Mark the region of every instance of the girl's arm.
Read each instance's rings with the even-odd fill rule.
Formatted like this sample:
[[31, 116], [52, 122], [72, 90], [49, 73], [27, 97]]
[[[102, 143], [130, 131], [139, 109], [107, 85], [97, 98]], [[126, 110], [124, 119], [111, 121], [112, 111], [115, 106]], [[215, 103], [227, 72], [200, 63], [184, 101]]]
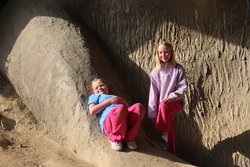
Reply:
[[93, 103], [89, 105], [89, 112], [91, 115], [95, 115], [99, 113], [100, 112], [109, 105], [111, 104], [109, 100], [109, 99], [99, 104], [97, 104]]
[[150, 89], [149, 93], [148, 108], [148, 117], [151, 118], [156, 118], [157, 112], [156, 113], [158, 105], [158, 103], [157, 105], [158, 99], [158, 92], [157, 83], [157, 79], [154, 78], [155, 73], [152, 72], [150, 78]]
[[99, 104], [97, 104], [93, 103], [89, 105], [89, 112], [91, 115], [95, 115], [102, 111], [105, 108], [109, 105], [113, 103], [120, 103], [125, 105], [126, 107], [127, 102], [120, 97], [112, 97], [108, 99]]

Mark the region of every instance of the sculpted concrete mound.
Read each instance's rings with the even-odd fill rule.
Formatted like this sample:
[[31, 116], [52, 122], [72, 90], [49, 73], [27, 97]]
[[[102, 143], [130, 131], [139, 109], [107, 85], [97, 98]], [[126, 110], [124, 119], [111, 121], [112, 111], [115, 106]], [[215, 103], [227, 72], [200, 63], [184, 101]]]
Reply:
[[[39, 122], [48, 132], [53, 138], [65, 147], [75, 153], [80, 158], [97, 166], [155, 166], [189, 166], [187, 163], [165, 152], [161, 152], [150, 146], [146, 136], [140, 133], [139, 138], [139, 150], [135, 152], [115, 152], [110, 149], [109, 144], [105, 136], [101, 135], [98, 131], [97, 122], [94, 117], [89, 116], [85, 110], [86, 106], [84, 102], [87, 98], [88, 94], [88, 84], [95, 75], [99, 75], [112, 82], [111, 86], [116, 94], [125, 96], [122, 85], [106, 59], [102, 48], [88, 30], [82, 26], [75, 25], [62, 7], [53, 2], [47, 1], [29, 1], [31, 0], [17, 1], [12, 0], [1, 10], [0, 17], [0, 22], [1, 26], [0, 33], [0, 55], [1, 71], [6, 75], [25, 104], [32, 110], [34, 115]], [[84, 99], [81, 105], [80, 96]]]

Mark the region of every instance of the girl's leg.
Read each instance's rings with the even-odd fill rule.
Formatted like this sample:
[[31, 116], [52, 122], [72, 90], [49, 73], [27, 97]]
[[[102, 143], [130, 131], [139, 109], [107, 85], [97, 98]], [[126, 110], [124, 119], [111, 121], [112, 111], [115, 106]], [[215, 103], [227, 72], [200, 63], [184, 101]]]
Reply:
[[127, 141], [131, 141], [135, 140], [135, 138], [138, 132], [139, 128], [139, 126], [141, 122], [142, 121], [145, 114], [146, 110], [142, 104], [140, 103], [136, 103], [128, 108], [127, 126], [127, 132], [124, 140]]
[[175, 147], [175, 138], [174, 127], [173, 118], [173, 114], [179, 112], [183, 109], [183, 106], [180, 101], [175, 101], [177, 102], [173, 102], [167, 105], [164, 102], [160, 103], [158, 110], [158, 114], [156, 122], [156, 129], [157, 129], [163, 132], [163, 134], [167, 134], [168, 136], [168, 149], [170, 153], [176, 154]]
[[120, 104], [118, 105], [117, 105], [109, 112], [104, 121], [104, 132], [108, 137], [111, 142], [118, 142], [122, 141], [125, 137], [127, 129], [127, 124], [126, 120], [127, 120], [128, 113], [124, 105]]

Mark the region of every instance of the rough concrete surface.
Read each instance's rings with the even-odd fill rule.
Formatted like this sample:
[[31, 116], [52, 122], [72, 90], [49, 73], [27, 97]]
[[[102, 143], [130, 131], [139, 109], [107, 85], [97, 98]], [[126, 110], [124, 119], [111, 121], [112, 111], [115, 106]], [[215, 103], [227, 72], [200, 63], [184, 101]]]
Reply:
[[[67, 1], [45, 1], [27, 0], [21, 1], [15, 0], [11, 0], [0, 10], [0, 65], [1, 71], [9, 80], [24, 103], [32, 112], [39, 123], [48, 133], [52, 137], [60, 144], [75, 154], [81, 159], [95, 166], [148, 166], [193, 166], [188, 163], [166, 152], [160, 151], [154, 148], [150, 145], [149, 138], [141, 131], [138, 138], [139, 144], [139, 150], [134, 152], [117, 152], [111, 151], [107, 138], [99, 133], [96, 119], [87, 114], [85, 101], [88, 95], [88, 87], [89, 83], [94, 76], [99, 75], [105, 77], [111, 84], [113, 92], [128, 99], [129, 93], [125, 89], [118, 75], [122, 76], [122, 74], [116, 73], [107, 58], [105, 48], [99, 43], [97, 39], [85, 25], [78, 20], [79, 18], [67, 12], [71, 4], [75, 5], [78, 1], [67, 4]], [[84, 102], [79, 101], [81, 96]]]
[[[84, 0], [44, 1], [34, 1], [10, 1], [1, 11], [0, 43], [1, 71], [6, 74], [25, 104], [31, 108], [36, 118], [51, 134], [58, 142], [76, 152], [78, 156], [97, 165], [104, 165], [117, 164], [122, 159], [129, 157], [128, 165], [141, 161], [145, 164], [166, 165], [172, 161], [180, 161], [169, 155], [148, 149], [149, 123], [145, 117], [143, 127], [147, 135], [140, 135], [142, 152], [116, 153], [111, 152], [105, 137], [100, 135], [95, 127], [97, 121], [84, 112], [79, 100], [80, 95], [87, 97], [87, 86], [92, 77], [97, 74], [109, 77], [110, 81], [116, 80], [112, 86], [118, 94], [125, 95], [131, 102], [140, 101], [147, 106], [147, 101], [149, 82], [149, 73], [154, 68], [155, 45], [165, 39], [173, 44], [177, 60], [185, 67], [189, 82], [185, 110], [175, 116], [175, 122], [177, 142], [177, 156], [195, 165], [219, 167], [224, 166], [231, 167], [236, 166], [249, 167], [250, 149], [249, 141], [250, 137], [249, 111], [250, 91], [250, 58], [250, 5], [249, 1], [233, 1], [221, 0], [205, 1], [193, 0], [189, 1], [169, 0], [150, 1], [132, 0], [125, 1], [103, 0], [88, 1]], [[113, 75], [107, 75], [112, 71]], [[97, 151], [100, 156], [96, 157]]]
[[[250, 140], [249, 108], [250, 94], [250, 60], [249, 56], [250, 52], [250, 5], [249, 1], [228, 1], [224, 0], [204, 1], [195, 0], [189, 1], [173, 0], [163, 1], [165, 0], [155, 1], [146, 0], [144, 1], [122, 1], [100, 0], [95, 3], [82, 4], [86, 10], [75, 10], [75, 12], [80, 12], [82, 17], [82, 21], [97, 32], [105, 45], [113, 56], [112, 59], [114, 63], [116, 70], [123, 74], [123, 81], [133, 100], [140, 100], [147, 104], [147, 98], [149, 79], [148, 75], [154, 66], [155, 47], [161, 40], [167, 40], [173, 44], [177, 60], [180, 63], [186, 68], [189, 84], [186, 100], [186, 106], [184, 112], [176, 115], [175, 120], [177, 139], [177, 155], [194, 164], [201, 166], [250, 166], [250, 146], [248, 141]], [[138, 82], [134, 83], [135, 78]]]
[[94, 167], [86, 162], [81, 160], [75, 156], [75, 154], [71, 152], [67, 149], [51, 138], [45, 130], [41, 128], [41, 127], [32, 114], [32, 111], [25, 106], [22, 101], [17, 95], [10, 83], [0, 74], [0, 167]]

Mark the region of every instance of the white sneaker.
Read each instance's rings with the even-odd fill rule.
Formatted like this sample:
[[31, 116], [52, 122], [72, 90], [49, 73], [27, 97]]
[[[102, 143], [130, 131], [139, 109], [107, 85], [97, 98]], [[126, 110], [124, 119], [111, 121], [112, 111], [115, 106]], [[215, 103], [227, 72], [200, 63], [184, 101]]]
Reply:
[[127, 147], [131, 150], [136, 150], [137, 148], [137, 143], [134, 141], [128, 141], [130, 142], [125, 142], [127, 143]]
[[121, 151], [122, 149], [122, 142], [114, 142], [110, 141], [111, 145], [111, 148], [116, 151]]
[[161, 137], [167, 144], [168, 142], [168, 138], [167, 134], [162, 134]]

